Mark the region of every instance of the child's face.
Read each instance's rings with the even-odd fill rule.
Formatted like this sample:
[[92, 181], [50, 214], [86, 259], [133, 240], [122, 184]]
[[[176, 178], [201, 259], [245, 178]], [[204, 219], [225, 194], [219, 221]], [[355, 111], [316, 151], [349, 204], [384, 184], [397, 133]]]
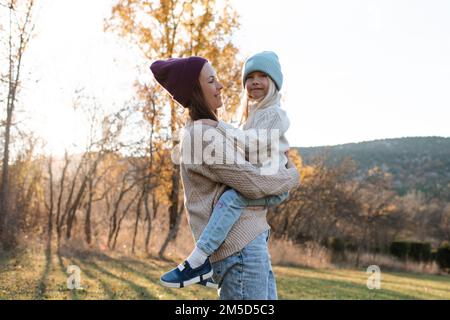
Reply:
[[267, 95], [269, 86], [269, 82], [268, 75], [262, 72], [256, 71], [249, 74], [246, 80], [245, 85], [246, 90], [249, 98], [255, 100], [261, 100]]
[[209, 63], [205, 63], [201, 71], [199, 78], [200, 85], [206, 102], [210, 107], [213, 111], [221, 107], [222, 105], [221, 91], [223, 87], [218, 81], [216, 73], [212, 67]]

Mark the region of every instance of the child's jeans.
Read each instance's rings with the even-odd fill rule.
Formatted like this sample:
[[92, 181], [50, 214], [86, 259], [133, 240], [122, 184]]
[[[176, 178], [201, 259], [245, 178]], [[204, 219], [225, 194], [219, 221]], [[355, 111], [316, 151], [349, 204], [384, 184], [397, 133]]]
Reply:
[[246, 198], [233, 189], [229, 189], [222, 194], [211, 215], [208, 223], [197, 242], [196, 246], [208, 255], [208, 256], [215, 252], [223, 242], [234, 224], [239, 218], [245, 207], [250, 206], [272, 206], [277, 205], [284, 201], [288, 196], [288, 192], [275, 196], [270, 196], [256, 200]]

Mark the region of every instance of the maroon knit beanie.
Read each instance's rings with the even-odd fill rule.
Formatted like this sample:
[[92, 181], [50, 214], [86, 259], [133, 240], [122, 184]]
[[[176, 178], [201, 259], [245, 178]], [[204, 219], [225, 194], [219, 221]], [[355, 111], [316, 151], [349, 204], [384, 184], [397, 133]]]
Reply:
[[184, 107], [186, 108], [190, 98], [196, 81], [198, 81], [199, 76], [204, 64], [208, 62], [206, 59], [195, 56], [187, 58], [170, 58], [166, 60], [160, 60], [153, 62], [150, 68], [153, 73], [155, 78], [160, 85], [166, 89], [173, 98]]

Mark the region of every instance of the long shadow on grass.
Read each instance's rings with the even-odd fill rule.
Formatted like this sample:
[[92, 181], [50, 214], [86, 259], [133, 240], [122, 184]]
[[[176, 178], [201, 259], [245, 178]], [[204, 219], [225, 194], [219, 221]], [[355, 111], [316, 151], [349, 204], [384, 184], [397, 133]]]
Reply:
[[93, 259], [110, 263], [120, 264], [123, 267], [129, 267], [124, 263], [138, 265], [141, 265], [144, 269], [158, 271], [161, 269], [155, 264], [151, 264], [144, 262], [140, 260], [127, 257], [114, 258], [104, 253], [95, 251], [91, 251], [71, 250], [63, 255], [68, 256], [84, 259], [93, 260]]
[[0, 270], [2, 270], [2, 268], [8, 264], [8, 262], [18, 255], [18, 253], [13, 251], [0, 251]]
[[[146, 262], [128, 257], [124, 257], [114, 258], [106, 254], [99, 252], [82, 251], [75, 254], [81, 255], [88, 261], [93, 259], [107, 263], [109, 267], [134, 274], [139, 277], [157, 286], [164, 294], [168, 294], [172, 296], [176, 299], [185, 299], [189, 296], [188, 292], [175, 290], [162, 286], [159, 281], [159, 273], [161, 272], [161, 267], [154, 263], [150, 262]], [[158, 276], [152, 275], [151, 272], [157, 272]]]
[[35, 289], [34, 299], [38, 299], [40, 300], [45, 298], [45, 295], [47, 287], [47, 283], [50, 270], [52, 263], [52, 252], [50, 247], [47, 247], [45, 251], [45, 266], [37, 286], [36, 291]]
[[[158, 286], [167, 294], [169, 293], [173, 295], [177, 298], [183, 299], [186, 298], [184, 295], [180, 294], [181, 292], [161, 286], [158, 278], [155, 278], [155, 276], [143, 271], [139, 270], [139, 266], [145, 270], [148, 270], [160, 272], [161, 269], [154, 265], [150, 265], [145, 262], [130, 258], [125, 258], [115, 259], [106, 255], [102, 255], [101, 260], [110, 264], [114, 268], [132, 273]], [[133, 264], [133, 267], [129, 266]]]
[[109, 300], [113, 300], [116, 299], [116, 294], [112, 289], [110, 285], [105, 281], [98, 277], [86, 267], [85, 269], [84, 264], [84, 263], [81, 259], [72, 258], [75, 263], [76, 264], [81, 267], [82, 267], [82, 271], [86, 276], [95, 281], [99, 281], [100, 284], [103, 289]]
[[[109, 277], [120, 281], [128, 285], [132, 290], [136, 292], [139, 297], [143, 299], [158, 299], [149, 292], [146, 288], [136, 284], [129, 280], [114, 274], [109, 271], [96, 263], [89, 258], [78, 258], [79, 262], [88, 268], [92, 269]], [[103, 258], [108, 257], [105, 255], [103, 255]], [[86, 272], [86, 268], [84, 268], [83, 271]], [[65, 258], [70, 258], [69, 256]]]
[[[72, 258], [68, 257], [66, 257], [61, 253], [61, 249], [59, 248], [58, 247], [57, 254], [58, 262], [62, 273], [66, 275], [67, 275], [67, 266], [65, 266], [62, 258], [63, 256], [67, 259], [68, 259], [70, 263], [67, 265], [75, 264], [76, 266], [76, 263], [74, 263]], [[79, 298], [77, 290], [72, 290], [68, 289], [66, 290], [70, 290], [72, 300], [79, 300]]]
[[[124, 257], [114, 258], [104, 253], [96, 251], [76, 250], [72, 249], [65, 252], [64, 256], [79, 259], [81, 264], [86, 264], [86, 266], [97, 270], [115, 278], [123, 281], [130, 286], [131, 281], [117, 276], [111, 273], [112, 269], [116, 269], [123, 272], [127, 272], [135, 275], [157, 286], [162, 292], [162, 293], [171, 295], [176, 299], [183, 299], [188, 298], [189, 294], [187, 292], [183, 292], [171, 289], [161, 286], [159, 281], [159, 277], [151, 274], [153, 272], [157, 272], [158, 276], [161, 271], [161, 266], [159, 266], [155, 263], [150, 262], [146, 262], [128, 257]], [[98, 264], [94, 261], [105, 262], [107, 265], [108, 270]], [[135, 288], [143, 288], [142, 286], [137, 286], [135, 283]], [[142, 294], [141, 290], [139, 289], [138, 294]], [[144, 296], [143, 299], [149, 298]], [[106, 283], [102, 285], [105, 287]]]
[[159, 268], [155, 265], [151, 265], [147, 263], [134, 259], [130, 258], [122, 258], [116, 259], [109, 256], [103, 253], [84, 251], [78, 251], [73, 254], [65, 254], [65, 257], [69, 258], [74, 258], [75, 256], [79, 259], [83, 261], [88, 261], [92, 262], [94, 260], [102, 261], [114, 266], [119, 269], [123, 269], [144, 278], [152, 283], [157, 284], [158, 282], [153, 277], [148, 274], [134, 268], [130, 267], [130, 264], [139, 265], [146, 270], [159, 271]]
[[[107, 255], [102, 255], [102, 260], [109, 263], [117, 268], [125, 270], [138, 276], [158, 286], [164, 293], [174, 295], [178, 299], [186, 299], [186, 292], [172, 289], [162, 286], [159, 280], [159, 276], [162, 268], [153, 263], [150, 264], [146, 262], [128, 257], [122, 257], [119, 259], [115, 259]], [[154, 271], [158, 272], [158, 276], [155, 276], [148, 273], [148, 271]], [[147, 270], [147, 272], [139, 270], [141, 269]]]

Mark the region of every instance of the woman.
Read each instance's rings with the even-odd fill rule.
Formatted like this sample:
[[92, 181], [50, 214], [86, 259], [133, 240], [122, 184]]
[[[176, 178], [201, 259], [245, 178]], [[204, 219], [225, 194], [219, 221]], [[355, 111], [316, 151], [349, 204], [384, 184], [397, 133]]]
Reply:
[[[299, 174], [290, 162], [287, 168], [282, 168], [274, 175], [261, 175], [260, 170], [245, 160], [245, 156], [235, 152], [234, 146], [224, 134], [207, 121], [218, 121], [217, 111], [222, 105], [221, 93], [222, 87], [218, 80], [214, 70], [207, 60], [199, 57], [190, 58], [161, 60], [152, 64], [151, 69], [156, 79], [169, 93], [176, 102], [188, 109], [190, 118], [185, 127], [185, 134], [181, 144], [181, 177], [185, 194], [185, 206], [187, 210], [189, 223], [196, 242], [207, 223], [210, 215], [220, 196], [230, 187], [250, 199], [257, 199], [272, 195], [278, 195], [288, 191], [299, 184]], [[219, 283], [219, 297], [224, 300], [237, 299], [254, 300], [277, 299], [275, 279], [272, 270], [267, 244], [270, 228], [266, 220], [267, 208], [255, 206], [246, 208], [239, 219], [233, 226], [224, 242], [203, 265], [194, 269], [185, 262], [172, 271], [172, 275], [178, 278], [192, 279], [195, 274], [208, 274], [212, 264], [214, 282]], [[200, 139], [200, 151], [196, 142]], [[166, 282], [172, 282], [171, 278], [166, 278]], [[211, 155], [205, 159], [204, 154]]]

